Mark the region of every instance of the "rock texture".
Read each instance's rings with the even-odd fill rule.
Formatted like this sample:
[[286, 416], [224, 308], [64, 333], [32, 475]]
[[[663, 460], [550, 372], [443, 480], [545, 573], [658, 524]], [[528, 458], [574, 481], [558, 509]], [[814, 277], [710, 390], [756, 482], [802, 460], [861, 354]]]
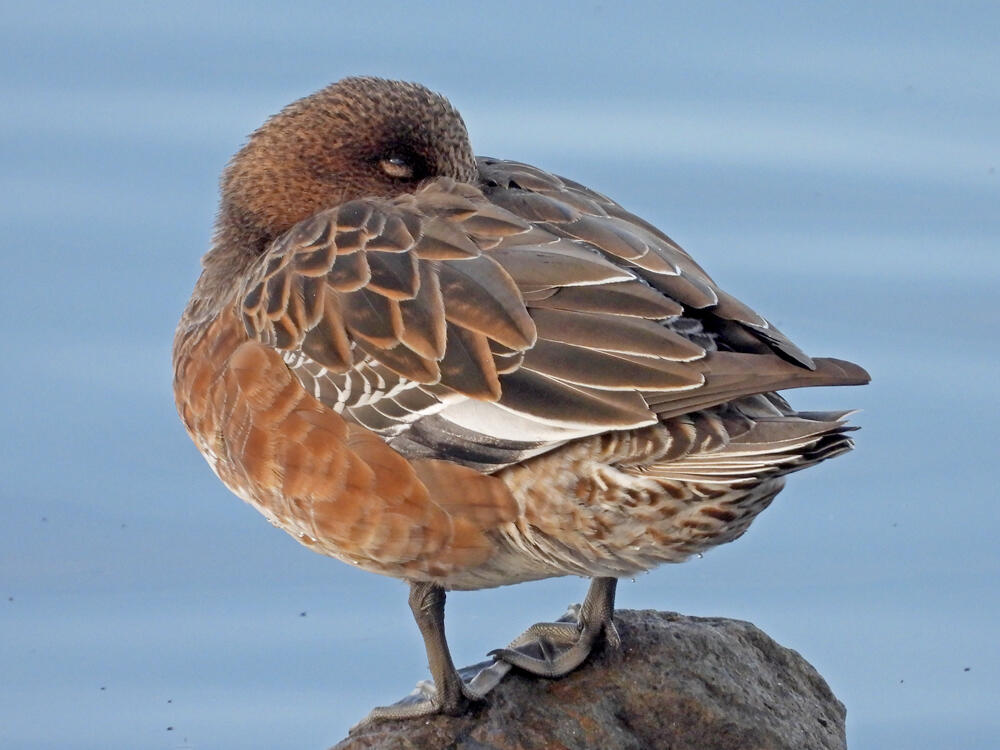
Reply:
[[845, 709], [819, 674], [796, 652], [782, 647], [750, 623], [725, 619], [688, 617], [672, 613], [621, 610], [614, 615], [624, 645], [618, 653], [605, 648], [574, 673], [559, 680], [544, 680], [512, 671], [480, 707], [459, 718], [443, 716], [373, 724], [358, 730], [335, 746], [334, 750], [430, 749], [479, 750], [657, 750], [821, 750], [845, 748]]

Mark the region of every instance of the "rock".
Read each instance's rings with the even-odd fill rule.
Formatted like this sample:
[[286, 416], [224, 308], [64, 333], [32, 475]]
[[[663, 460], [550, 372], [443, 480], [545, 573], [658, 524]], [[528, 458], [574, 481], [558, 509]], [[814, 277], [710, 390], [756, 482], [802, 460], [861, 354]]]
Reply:
[[750, 623], [728, 619], [687, 617], [675, 613], [621, 610], [614, 615], [623, 643], [621, 651], [602, 649], [574, 673], [557, 680], [538, 679], [513, 670], [485, 701], [463, 717], [438, 716], [376, 723], [363, 727], [336, 745], [333, 750], [430, 749], [479, 750], [596, 750], [615, 749], [656, 750], [820, 750], [845, 748], [845, 709], [816, 670], [797, 653], [779, 645]]

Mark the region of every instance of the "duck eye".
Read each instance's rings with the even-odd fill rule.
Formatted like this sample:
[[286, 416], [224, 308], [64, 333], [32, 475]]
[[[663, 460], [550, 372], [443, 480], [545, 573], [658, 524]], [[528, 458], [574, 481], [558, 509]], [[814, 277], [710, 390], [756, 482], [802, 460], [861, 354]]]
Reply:
[[413, 178], [415, 170], [413, 164], [405, 158], [398, 156], [391, 156], [379, 160], [379, 167], [389, 176], [396, 179], [408, 180]]

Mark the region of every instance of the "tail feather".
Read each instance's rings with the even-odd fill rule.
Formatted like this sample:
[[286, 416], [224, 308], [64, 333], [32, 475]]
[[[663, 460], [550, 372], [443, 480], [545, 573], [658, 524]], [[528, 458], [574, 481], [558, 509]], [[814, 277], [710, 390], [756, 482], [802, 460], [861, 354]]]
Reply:
[[729, 439], [716, 450], [694, 451], [682, 456], [645, 465], [639, 470], [643, 475], [668, 480], [725, 486], [756, 483], [765, 478], [780, 476], [814, 465], [826, 459], [849, 451], [853, 445], [848, 433], [856, 429], [843, 420], [853, 412], [796, 412], [789, 410], [786, 414], [755, 419], [751, 428]]
[[820, 386], [861, 385], [870, 382], [870, 376], [862, 367], [848, 361], [830, 358], [818, 358], [814, 360], [815, 370], [809, 370], [775, 357], [762, 361], [758, 356], [729, 352], [714, 352], [706, 358], [706, 381], [704, 386], [694, 391], [645, 394], [649, 407], [661, 420], [691, 412], [709, 408], [739, 398], [783, 389]]

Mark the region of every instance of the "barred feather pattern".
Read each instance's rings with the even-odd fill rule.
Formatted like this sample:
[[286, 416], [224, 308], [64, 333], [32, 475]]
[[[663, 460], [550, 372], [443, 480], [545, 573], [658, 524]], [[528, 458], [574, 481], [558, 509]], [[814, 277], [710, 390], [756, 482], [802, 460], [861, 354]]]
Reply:
[[784, 476], [852, 449], [844, 412], [798, 414], [774, 393], [747, 398], [634, 431], [607, 434], [578, 441], [550, 453], [505, 469], [497, 475], [509, 487], [519, 506], [518, 518], [496, 532], [503, 553], [491, 557], [486, 570], [521, 571], [526, 578], [571, 574], [586, 576], [631, 576], [666, 562], [681, 562], [712, 547], [738, 538], [784, 486]]

